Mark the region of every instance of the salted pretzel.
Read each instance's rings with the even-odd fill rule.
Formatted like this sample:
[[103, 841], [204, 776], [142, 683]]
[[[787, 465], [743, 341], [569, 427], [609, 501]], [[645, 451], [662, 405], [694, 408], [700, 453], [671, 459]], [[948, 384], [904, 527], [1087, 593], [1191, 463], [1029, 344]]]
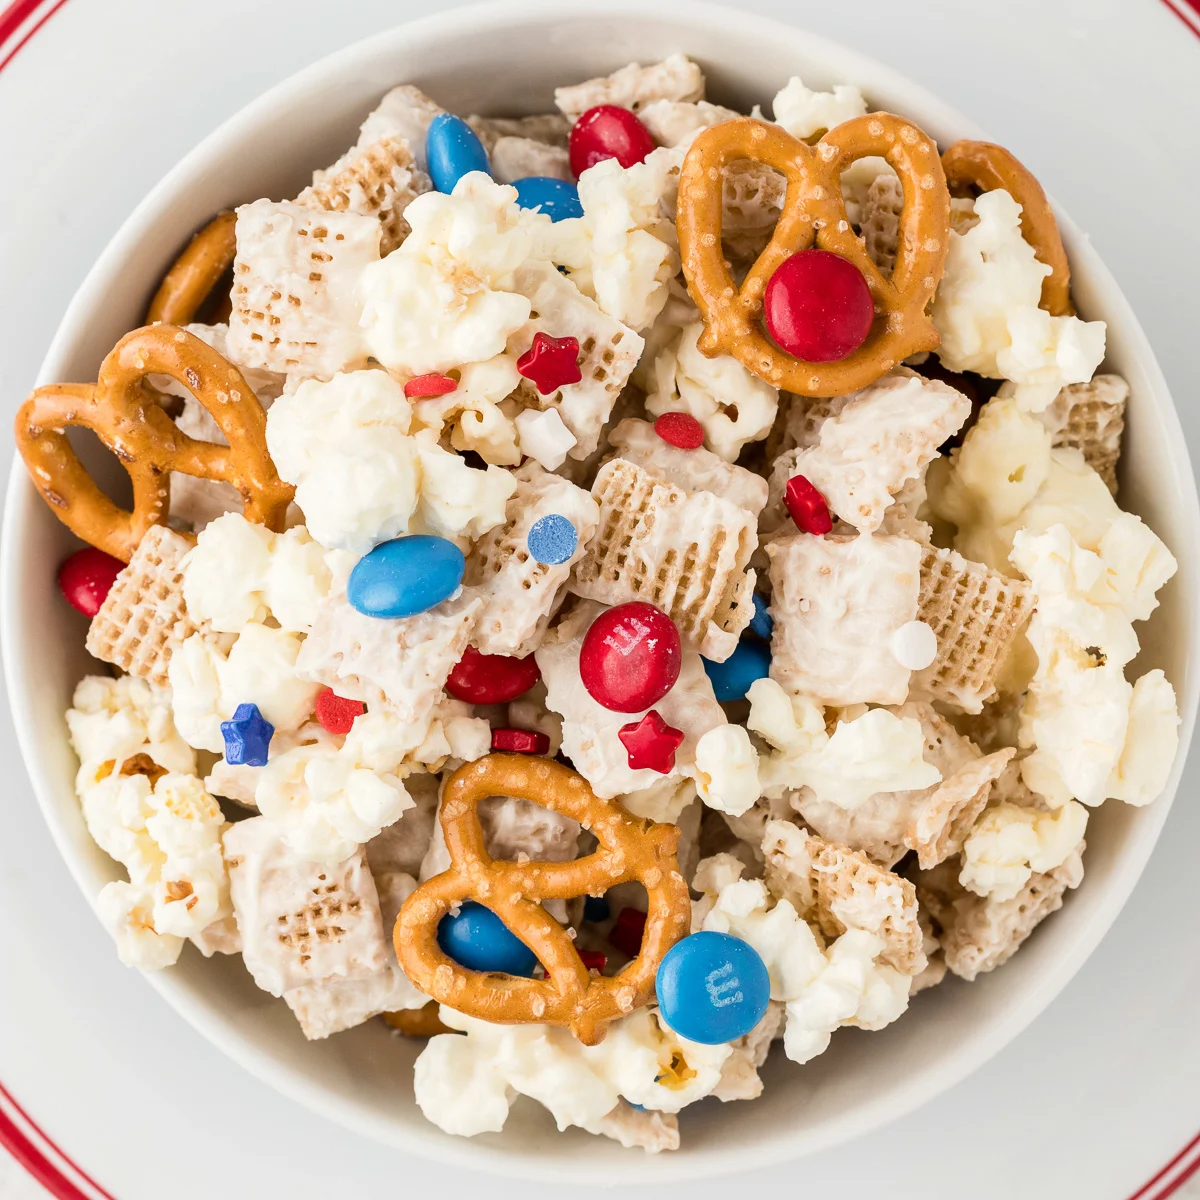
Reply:
[[164, 277], [147, 310], [146, 324], [161, 323], [179, 325], [191, 323], [221, 277], [232, 266], [236, 251], [236, 213], [224, 210], [195, 235]]
[[[677, 224], [682, 261], [690, 292], [707, 325], [698, 345], [707, 356], [729, 354], [771, 385], [809, 396], [839, 396], [870, 384], [911, 354], [934, 349], [940, 340], [926, 309], [942, 276], [949, 238], [949, 197], [936, 144], [912, 123], [889, 113], [877, 113], [845, 121], [809, 147], [778, 126], [743, 117], [705, 129], [694, 141], [684, 161], [678, 195]], [[861, 270], [875, 301], [876, 320], [864, 344], [843, 360], [825, 363], [806, 362], [788, 355], [766, 336], [762, 324], [764, 290], [772, 275], [792, 253], [815, 246], [842, 256]], [[737, 160], [753, 160], [782, 172], [787, 182], [784, 206], [771, 239], [738, 289], [722, 250], [722, 171]], [[890, 280], [883, 277], [848, 221], [840, 183], [841, 174], [857, 159], [882, 155], [900, 176], [904, 194], [898, 252]]]
[[[394, 928], [394, 944], [399, 961], [415, 985], [436, 1000], [466, 1014], [499, 1024], [542, 1023], [567, 1027], [588, 1046], [602, 1041], [609, 1022], [653, 1000], [656, 972], [666, 952], [689, 931], [690, 894], [676, 862], [677, 827], [632, 816], [614, 801], [599, 800], [580, 774], [550, 759], [493, 753], [457, 769], [443, 791], [441, 819], [452, 867], [421, 885], [404, 903]], [[542, 906], [540, 901], [602, 894], [617, 884], [637, 880], [645, 886], [649, 902], [640, 954], [615, 977], [591, 977], [564, 928]], [[594, 853], [574, 861], [517, 863], [493, 860], [487, 852], [477, 812], [479, 802], [494, 795], [524, 798], [582, 823], [601, 843]], [[454, 905], [471, 898], [488, 907], [536, 954], [549, 976], [541, 980], [466, 970], [444, 954], [437, 943], [438, 922]]]
[[[156, 325], [132, 331], [122, 339], [103, 361], [96, 384], [54, 384], [37, 389], [19, 408], [15, 423], [16, 442], [34, 483], [57, 517], [84, 541], [127, 562], [149, 527], [164, 522], [169, 506], [169, 473], [175, 471], [231, 484], [242, 496], [246, 518], [279, 532], [295, 489], [280, 480], [267, 449], [265, 411], [237, 368], [196, 337], [172, 325]], [[217, 422], [230, 445], [198, 441], [180, 431], [142, 382], [149, 374], [166, 374], [186, 386]], [[88, 427], [115, 454], [130, 477], [133, 490], [133, 511], [122, 509], [99, 489], [69, 444], [67, 426]]]
[[1021, 207], [1021, 229], [1023, 238], [1034, 248], [1038, 260], [1052, 268], [1052, 273], [1043, 280], [1040, 305], [1053, 316], [1075, 315], [1069, 292], [1070, 268], [1055, 218], [1043, 189], [1031, 172], [1007, 150], [995, 144], [979, 141], [961, 140], [952, 144], [941, 157], [949, 188], [967, 195], [973, 186], [985, 191], [1001, 189], [1009, 193]]

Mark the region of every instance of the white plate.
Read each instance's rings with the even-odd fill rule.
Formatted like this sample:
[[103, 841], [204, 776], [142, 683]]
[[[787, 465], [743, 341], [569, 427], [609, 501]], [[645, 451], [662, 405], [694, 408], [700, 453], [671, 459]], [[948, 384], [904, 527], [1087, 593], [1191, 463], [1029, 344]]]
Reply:
[[[39, 1122], [119, 1200], [171, 1194], [351, 1195], [396, 1179], [399, 1158], [322, 1123], [274, 1095], [213, 1053], [115, 960], [51, 846], [8, 741], [14, 776], [0, 862], [0, 1079]], [[0, 339], [0, 393], [11, 407], [22, 397], [69, 294], [117, 223], [169, 165], [211, 127], [277, 78], [334, 47], [417, 12], [382, 2], [341, 5], [335, 34], [325, 32], [317, 15], [332, 8], [301, 0], [286, 8], [221, 0], [165, 6], [138, 0], [106, 5], [75, 0], [45, 25], [0, 76], [0, 159], [19, 186], [0, 189], [0, 270], [24, 289], [8, 288]], [[1189, 812], [1187, 784], [1140, 889], [1106, 943], [1041, 1020], [991, 1065], [942, 1100], [857, 1147], [808, 1160], [796, 1171], [806, 1184], [886, 1183], [896, 1195], [1128, 1196], [1200, 1128], [1200, 1040], [1187, 1008], [1198, 970], [1171, 950], [1186, 952], [1200, 903], [1188, 895]], [[1154, 1], [1091, 3], [1086, 30], [1072, 28], [1073, 6], [1010, 1], [1002, 19], [929, 0], [904, 6], [861, 0], [852, 11], [804, 11], [803, 23], [900, 66], [1017, 149], [1096, 241], [1138, 311], [1178, 396], [1188, 398], [1189, 298], [1184, 281], [1200, 264], [1194, 233], [1130, 237], [1132, 202], [1119, 198], [1129, 179], [1144, 180], [1133, 193], [1185, 218], [1200, 177], [1193, 162], [1158, 160], [1167, 138], [1182, 148], [1200, 110], [1191, 82], [1200, 48], [1177, 17]], [[477, 1178], [405, 1161], [403, 1186], [433, 1182], [465, 1192]], [[786, 5], [758, 3], [756, 10], [782, 16]], [[1116, 162], [1109, 141], [1126, 141]]]

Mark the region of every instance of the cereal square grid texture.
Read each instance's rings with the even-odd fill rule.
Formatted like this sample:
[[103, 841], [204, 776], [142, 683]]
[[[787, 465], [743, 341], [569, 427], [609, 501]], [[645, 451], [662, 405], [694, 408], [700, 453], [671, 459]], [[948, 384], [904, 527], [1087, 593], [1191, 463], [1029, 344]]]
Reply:
[[631, 462], [616, 458], [602, 467], [591, 490], [600, 507], [600, 525], [584, 559], [577, 566], [573, 590], [582, 596], [610, 604], [636, 600], [649, 602], [668, 614], [677, 625], [684, 641], [708, 658], [721, 662], [730, 656], [752, 616], [755, 573], [746, 567], [758, 544], [755, 524], [749, 512], [708, 492], [689, 493], [658, 480]]
[[194, 538], [157, 524], [144, 535], [128, 565], [120, 573], [101, 608], [90, 624], [86, 644], [88, 651], [97, 658], [113, 664], [124, 671], [162, 686], [168, 686], [168, 668], [173, 652], [189, 636], [202, 630], [188, 615], [183, 595], [181, 561], [196, 543]]
[[922, 553], [918, 617], [932, 628], [938, 641], [937, 657], [930, 666], [912, 676], [912, 695], [948, 702], [970, 713], [980, 713], [984, 701], [994, 693], [996, 678], [1033, 609], [1033, 596], [1025, 583], [1004, 576], [982, 564], [965, 559], [955, 551], [925, 545]]
[[382, 230], [380, 252], [385, 255], [398, 247], [411, 230], [403, 211], [416, 196], [431, 189], [432, 184], [428, 176], [416, 166], [407, 142], [395, 135], [389, 135], [362, 149], [353, 149], [327, 170], [315, 172], [313, 183], [297, 197], [297, 204], [329, 211], [342, 211], [378, 217]]
[[895, 262], [898, 247], [900, 218], [904, 201], [902, 184], [898, 176], [891, 172], [883, 172], [872, 181], [868, 188], [861, 226], [861, 231], [868, 256], [884, 276], [890, 278]]
[[231, 898], [243, 940], [243, 960], [258, 986], [274, 996], [330, 978], [359, 979], [381, 971], [387, 963], [388, 948], [384, 935], [377, 891], [362, 848], [336, 867], [307, 862], [297, 857], [277, 836], [267, 818], [257, 817], [234, 824], [223, 837], [230, 878]]
[[1080, 451], [1086, 461], [1102, 478], [1112, 493], [1117, 491], [1116, 467], [1120, 456], [1126, 404], [1130, 387], [1121, 376], [1100, 374], [1087, 383], [1072, 384], [1063, 388], [1049, 407], [1039, 417], [1051, 431], [1053, 447], [1071, 447]]

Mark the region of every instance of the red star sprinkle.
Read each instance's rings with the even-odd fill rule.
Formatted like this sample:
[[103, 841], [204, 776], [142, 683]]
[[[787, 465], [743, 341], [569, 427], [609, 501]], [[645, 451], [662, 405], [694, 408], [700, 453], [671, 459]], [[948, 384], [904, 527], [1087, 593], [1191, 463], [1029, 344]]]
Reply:
[[501, 728], [493, 731], [492, 735], [491, 748], [496, 751], [504, 751], [527, 754], [542, 755], [547, 754], [549, 749], [549, 738], [545, 733], [509, 728]]
[[543, 395], [553, 392], [563, 386], [580, 382], [582, 374], [578, 361], [580, 350], [579, 342], [575, 337], [554, 338], [542, 332], [537, 332], [529, 350], [518, 359], [517, 368], [520, 375], [531, 380]]
[[825, 497], [804, 475], [796, 475], [788, 480], [785, 491], [785, 504], [790, 515], [800, 531], [819, 536], [826, 534], [832, 529], [832, 521]]
[[356, 717], [366, 712], [366, 705], [362, 702], [341, 697], [335, 694], [331, 688], [326, 687], [319, 693], [315, 705], [316, 716], [323, 728], [334, 734], [344, 735], [349, 733]]
[[693, 450], [702, 447], [705, 437], [705, 430], [699, 421], [689, 413], [678, 411], [665, 413], [658, 417], [654, 424], [655, 431], [662, 440], [675, 447], [687, 450]]
[[634, 770], [646, 768], [664, 774], [670, 773], [674, 767], [676, 750], [685, 738], [683, 732], [668, 725], [656, 710], [651, 710], [638, 722], [625, 725], [618, 732], [618, 737], [627, 750], [629, 767]]
[[432, 373], [415, 377], [407, 381], [404, 386], [404, 393], [407, 398], [435, 398], [457, 391], [458, 383], [453, 378], [440, 374]]

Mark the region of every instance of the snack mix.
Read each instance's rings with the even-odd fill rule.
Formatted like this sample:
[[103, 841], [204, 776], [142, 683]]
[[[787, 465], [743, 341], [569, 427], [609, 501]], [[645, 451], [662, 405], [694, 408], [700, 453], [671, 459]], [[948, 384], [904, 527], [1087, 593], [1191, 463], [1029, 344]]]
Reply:
[[[91, 619], [87, 649], [111, 669], [80, 681], [67, 716], [86, 828], [125, 872], [96, 898], [123, 963], [165, 970], [183, 953], [240, 955], [255, 985], [286, 1002], [307, 1039], [323, 1039], [379, 1017], [402, 1036], [427, 1039], [415, 1063], [415, 1099], [432, 1123], [463, 1137], [501, 1129], [518, 1094], [545, 1105], [556, 1121], [654, 1152], [679, 1146], [679, 1112], [699, 1099], [754, 1100], [771, 1043], [798, 1065], [824, 1052], [841, 1026], [882, 1030], [950, 972], [966, 982], [1003, 964], [1082, 881], [1088, 810], [1111, 799], [1144, 806], [1164, 789], [1177, 747], [1177, 698], [1160, 669], [1127, 679], [1138, 636], [1177, 565], [1166, 545], [1115, 500], [1128, 384], [1103, 368], [1106, 326], [1074, 313], [1067, 257], [1042, 188], [1005, 149], [972, 141], [940, 149], [913, 122], [870, 108], [856, 86], [814, 92], [796, 78], [750, 118], [707, 101], [701, 68], [681, 55], [557, 90], [554, 114], [462, 120], [410, 85], [392, 89], [363, 123], [358, 142], [292, 200], [254, 199], [202, 229], [165, 277], [146, 317], [101, 363], [97, 383], [40, 387], [20, 409], [15, 434], [34, 483], [59, 518], [87, 544], [59, 572], [64, 596]], [[94, 430], [132, 478], [132, 508], [124, 511], [92, 482], [65, 435], [72, 424]]]

